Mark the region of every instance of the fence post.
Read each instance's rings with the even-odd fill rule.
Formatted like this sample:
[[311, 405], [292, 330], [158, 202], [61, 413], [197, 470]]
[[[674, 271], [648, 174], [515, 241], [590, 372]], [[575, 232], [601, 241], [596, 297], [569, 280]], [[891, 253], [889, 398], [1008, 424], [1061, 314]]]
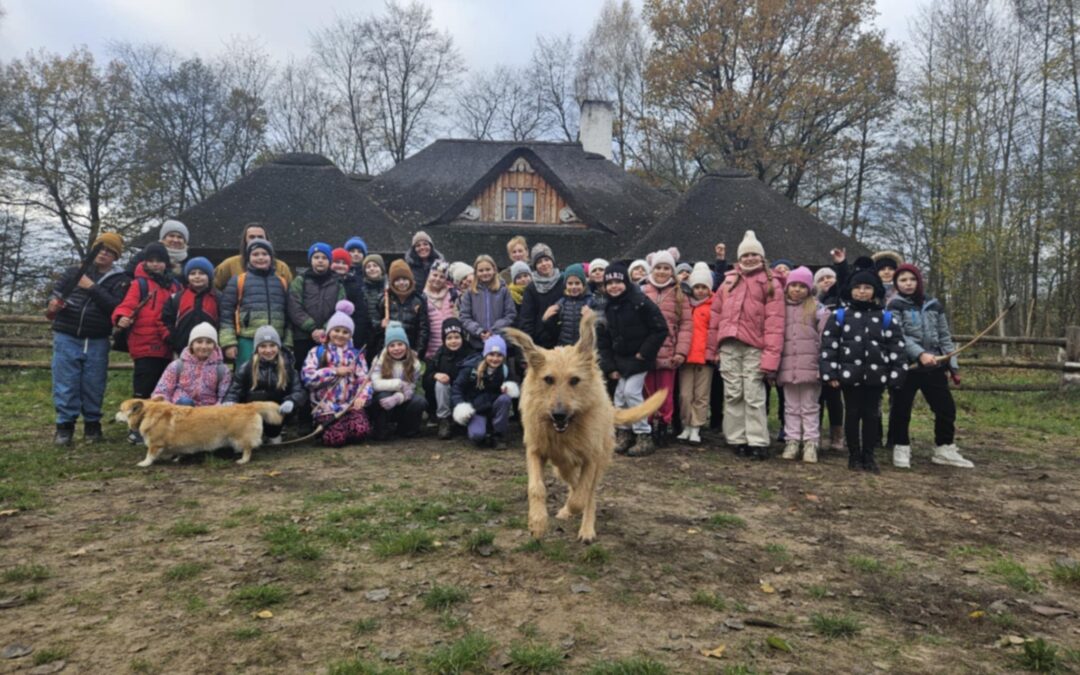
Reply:
[[[1066, 326], [1066, 338], [1065, 357], [1066, 363], [1075, 363], [1080, 362], [1080, 326]], [[1080, 373], [1070, 372], [1065, 371], [1062, 377], [1062, 385], [1066, 388], [1080, 386]]]

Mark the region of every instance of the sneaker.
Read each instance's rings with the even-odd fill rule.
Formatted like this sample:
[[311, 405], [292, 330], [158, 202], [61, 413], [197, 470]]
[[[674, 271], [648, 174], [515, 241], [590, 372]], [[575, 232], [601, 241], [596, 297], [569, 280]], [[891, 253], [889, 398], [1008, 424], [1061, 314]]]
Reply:
[[266, 445], [277, 445], [282, 443], [282, 435], [276, 435], [278, 436], [271, 437], [266, 440]]
[[799, 441], [795, 440], [789, 440], [786, 444], [781, 458], [788, 460], [794, 460], [798, 458], [800, 447]]
[[752, 451], [749, 445], [745, 444], [741, 444], [734, 447], [735, 456], [740, 457], [748, 458], [752, 455]]
[[690, 441], [691, 431], [692, 427], [688, 426], [684, 426], [682, 431], [676, 438], [677, 440], [682, 441]]
[[808, 463], [817, 463], [818, 460], [817, 445], [814, 441], [805, 441], [803, 449], [803, 462]]
[[655, 452], [655, 445], [651, 434], [637, 434], [634, 445], [628, 449], [626, 453], [627, 457], [641, 457], [650, 455]]
[[74, 435], [74, 423], [62, 423], [56, 425], [56, 429], [54, 437], [54, 444], [58, 446], [67, 446], [72, 444]]
[[614, 450], [615, 454], [626, 455], [629, 449], [635, 443], [635, 436], [631, 430], [627, 429], [616, 429], [616, 442]]
[[438, 421], [438, 426], [437, 437], [441, 440], [447, 440], [451, 438], [453, 430], [451, 418], [443, 418]]
[[909, 445], [895, 445], [893, 449], [892, 459], [894, 467], [901, 468], [910, 468], [911, 446]]
[[931, 461], [936, 464], [956, 467], [961, 468], [973, 468], [974, 464], [969, 460], [963, 457], [955, 444], [950, 444], [939, 446], [934, 449]]
[[702, 441], [700, 434], [701, 427], [689, 427], [689, 431], [688, 440], [690, 444], [696, 445], [700, 445]]
[[138, 431], [133, 430], [128, 433], [127, 439], [130, 444], [137, 445], [141, 445], [144, 441], [141, 435]]

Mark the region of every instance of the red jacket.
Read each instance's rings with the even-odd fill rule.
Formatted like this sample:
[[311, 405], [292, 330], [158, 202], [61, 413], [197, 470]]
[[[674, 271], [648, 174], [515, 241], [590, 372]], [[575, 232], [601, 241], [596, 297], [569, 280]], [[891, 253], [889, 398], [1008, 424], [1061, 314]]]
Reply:
[[768, 295], [769, 279], [763, 267], [745, 274], [737, 263], [735, 268], [727, 272], [713, 299], [706, 356], [709, 361], [715, 358], [720, 343], [727, 339], [735, 339], [747, 345], [762, 350], [760, 370], [765, 373], [776, 372], [779, 368], [784, 336], [785, 304], [783, 289], [779, 279], [771, 278], [772, 294]]
[[704, 365], [706, 361], [708, 338], [713, 298], [710, 296], [692, 308], [692, 336], [687, 360], [687, 364]]
[[121, 317], [131, 317], [135, 312], [136, 308], [143, 299], [142, 288], [145, 284], [148, 293], [146, 301], [138, 311], [133, 324], [129, 329], [128, 344], [130, 354], [133, 359], [144, 358], [164, 358], [171, 359], [173, 354], [168, 338], [168, 333], [162, 320], [162, 312], [171, 295], [181, 289], [180, 283], [170, 277], [168, 285], [161, 285], [146, 272], [143, 263], [139, 263], [135, 270], [135, 280], [131, 283], [123, 300], [113, 312], [112, 319], [114, 326]]
[[[642, 288], [645, 295], [659, 307], [668, 327], [668, 335], [657, 354], [655, 369], [672, 369], [676, 367], [673, 360], [676, 355], [687, 356], [690, 348], [692, 329], [692, 317], [690, 305], [685, 295], [677, 292], [679, 281], [674, 281], [664, 288], [659, 288], [647, 281]], [[681, 296], [681, 305], [677, 303], [677, 296]]]

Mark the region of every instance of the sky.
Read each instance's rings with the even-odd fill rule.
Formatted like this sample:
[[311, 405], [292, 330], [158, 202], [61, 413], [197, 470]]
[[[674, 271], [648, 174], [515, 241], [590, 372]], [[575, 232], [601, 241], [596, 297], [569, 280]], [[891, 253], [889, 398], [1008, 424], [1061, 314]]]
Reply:
[[[340, 15], [378, 13], [384, 0], [100, 0], [0, 0], [6, 15], [0, 22], [0, 61], [15, 58], [39, 47], [64, 54], [79, 45], [85, 45], [96, 55], [106, 57], [110, 41], [150, 42], [166, 44], [183, 54], [214, 55], [231, 37], [255, 38], [271, 56], [280, 61], [307, 55], [311, 34]], [[497, 64], [520, 65], [528, 62], [537, 35], [561, 35], [569, 32], [579, 38], [585, 37], [604, 0], [546, 0], [537, 3], [518, 0], [424, 0], [432, 9], [436, 25], [452, 34], [470, 70], [490, 68]], [[890, 41], [903, 42], [915, 3], [896, 0], [877, 0], [878, 24]]]

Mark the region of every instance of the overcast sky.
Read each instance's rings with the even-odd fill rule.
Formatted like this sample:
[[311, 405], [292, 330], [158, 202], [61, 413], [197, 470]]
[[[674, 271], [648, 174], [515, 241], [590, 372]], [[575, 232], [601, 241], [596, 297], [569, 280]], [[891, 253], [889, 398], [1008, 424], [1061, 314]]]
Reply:
[[[78, 45], [86, 45], [96, 54], [105, 56], [110, 40], [163, 43], [185, 54], [196, 52], [203, 55], [215, 53], [230, 36], [254, 37], [278, 60], [307, 55], [311, 32], [329, 23], [336, 15], [355, 13], [366, 15], [381, 10], [383, 0], [59, 0], [0, 0], [7, 16], [0, 22], [0, 60], [23, 56], [28, 50], [42, 48], [63, 53]], [[545, 0], [541, 2], [519, 2], [512, 0], [424, 0], [432, 8], [437, 25], [451, 32], [470, 69], [486, 69], [498, 63], [517, 65], [528, 62], [536, 36], [571, 33], [578, 37], [585, 36], [604, 0]], [[878, 0], [879, 23], [892, 41], [903, 41], [915, 3], [896, 0]]]

